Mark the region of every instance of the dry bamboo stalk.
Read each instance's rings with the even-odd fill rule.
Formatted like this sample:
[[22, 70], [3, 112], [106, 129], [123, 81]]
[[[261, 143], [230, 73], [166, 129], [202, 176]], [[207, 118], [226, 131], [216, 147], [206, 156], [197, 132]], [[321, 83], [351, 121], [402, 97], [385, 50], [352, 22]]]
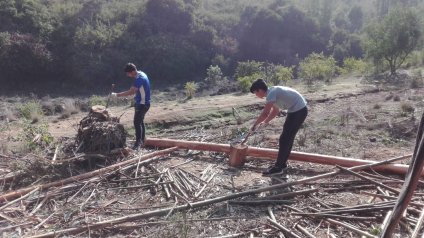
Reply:
[[301, 237], [294, 233], [290, 230], [283, 226], [279, 223], [267, 217], [267, 220], [272, 224], [281, 230], [286, 234], [290, 236], [291, 237], [297, 238], [301, 238]]
[[235, 233], [237, 234], [223, 235], [225, 236], [210, 237], [211, 238], [236, 238], [242, 236], [246, 235], [244, 234], [246, 233]]
[[55, 212], [54, 212], [45, 219], [33, 228], [33, 230], [36, 230], [43, 225], [54, 215], [55, 215]]
[[163, 188], [166, 194], [167, 199], [170, 199], [171, 197], [171, 195], [169, 189], [169, 184], [165, 184], [167, 185], [163, 186]]
[[334, 214], [353, 213], [357, 213], [372, 212], [389, 210], [394, 206], [392, 205], [387, 205], [383, 206], [370, 207], [362, 208], [354, 208], [342, 210], [328, 211], [321, 211], [317, 213], [319, 214], [327, 215], [330, 214]]
[[[188, 199], [189, 197], [181, 188], [179, 185], [178, 181], [176, 180], [170, 172], [168, 169], [167, 174], [168, 172], [168, 177], [170, 178], [173, 183], [171, 185], [177, 189], [184, 197]], [[177, 194], [176, 192], [175, 194]]]
[[272, 210], [272, 207], [270, 206], [268, 206], [267, 209], [269, 215], [272, 220], [276, 221], [275, 215], [274, 214]]
[[330, 188], [322, 189], [323, 192], [330, 193], [342, 191], [360, 190], [371, 189], [375, 189], [375, 185], [360, 185], [356, 186], [352, 186], [337, 188]]
[[381, 225], [381, 228], [384, 229], [384, 228], [388, 222], [391, 215], [392, 211], [388, 211], [386, 214], [384, 219]]
[[377, 219], [375, 216], [371, 217], [367, 217], [351, 216], [347, 216], [331, 214], [327, 214], [311, 213], [307, 213], [296, 211], [296, 213], [291, 213], [292, 215], [297, 216], [304, 216], [318, 219], [329, 218], [334, 218], [347, 220], [364, 221], [376, 221]]
[[147, 179], [156, 178], [162, 173], [155, 173], [153, 174], [152, 174], [148, 176], [144, 176], [142, 177], [140, 176], [136, 178], [121, 179], [117, 180], [110, 180], [109, 182], [115, 183], [128, 182], [133, 181]]
[[47, 194], [43, 199], [29, 214], [30, 216], [36, 213], [44, 204], [49, 198], [53, 196], [52, 194]]
[[175, 177], [179, 180], [180, 184], [189, 192], [191, 193], [193, 192], [193, 188], [191, 186], [178, 172], [179, 171], [175, 171], [174, 173]]
[[280, 200], [232, 200], [228, 202], [230, 203], [228, 204], [237, 205], [256, 206], [262, 205], [279, 204], [290, 204], [294, 203], [294, 201]]
[[59, 148], [59, 145], [57, 145], [55, 149], [54, 155], [52, 159], [52, 163], [55, 163], [57, 156]]
[[298, 224], [296, 224], [295, 228], [299, 229], [304, 235], [310, 238], [316, 238], [315, 236], [310, 233], [309, 233], [307, 229], [303, 227]]
[[140, 158], [139, 160], [136, 167], [134, 179], [135, 178], [139, 177], [138, 176], [139, 167], [140, 163]]
[[66, 200], [67, 203], [68, 201], [68, 203], [72, 201], [85, 187], [90, 183], [88, 181], [84, 183], [84, 184], [73, 196]]
[[133, 186], [117, 187], [111, 187], [104, 190], [109, 190], [126, 189], [137, 189], [151, 187], [157, 185], [164, 185], [174, 183], [171, 181], [167, 181], [165, 182], [160, 182], [157, 184], [148, 184]]
[[[306, 178], [294, 181], [288, 182], [284, 184], [279, 184], [261, 188], [254, 189], [237, 193], [233, 193], [228, 195], [205, 200], [189, 204], [179, 206], [174, 209], [175, 212], [180, 211], [187, 210], [193, 208], [197, 208], [233, 199], [256, 194], [267, 191], [284, 188], [295, 185], [303, 184], [307, 182], [314, 181], [336, 175], [340, 173], [340, 169], [339, 171], [330, 172]], [[161, 209], [144, 213], [138, 213], [125, 216], [114, 219], [108, 220], [87, 225], [83, 227], [77, 227], [65, 229], [38, 235], [32, 236], [32, 238], [51, 237], [59, 236], [65, 234], [69, 235], [76, 234], [83, 232], [87, 230], [95, 230], [100, 229], [122, 223], [130, 221], [138, 220], [157, 216], [161, 216], [165, 215], [169, 212], [170, 208], [164, 208], [166, 209]], [[371, 164], [356, 166], [349, 169], [355, 170], [364, 169], [383, 164], [392, 162], [395, 159], [389, 159], [389, 160], [378, 162]]]
[[20, 227], [28, 226], [33, 224], [35, 222], [25, 222], [27, 223], [17, 224], [19, 225], [14, 225], [2, 228], [0, 228], [0, 234], [1, 234], [6, 231], [9, 230], [14, 229]]
[[335, 166], [337, 167], [343, 171], [351, 174], [365, 180], [370, 182], [374, 184], [382, 187], [388, 190], [397, 194], [399, 194], [399, 191], [396, 189], [390, 187], [386, 185], [371, 179], [367, 177], [355, 172], [345, 168], [339, 166]]
[[214, 172], [206, 182], [204, 185], [195, 195], [196, 198], [200, 196], [200, 195], [207, 186], [211, 180], [212, 180], [217, 173], [218, 172]]
[[271, 200], [275, 199], [290, 198], [297, 196], [313, 193], [319, 191], [318, 187], [313, 189], [310, 189], [298, 191], [285, 193], [273, 195], [267, 196], [261, 199]]
[[[413, 232], [411, 236], [411, 238], [417, 238], [419, 236], [419, 232], [422, 226], [424, 219], [424, 209], [423, 209], [418, 220], [418, 223], [417, 223]], [[424, 233], [423, 234], [424, 236]]]
[[397, 199], [397, 197], [385, 195], [376, 193], [371, 193], [363, 191], [361, 191], [360, 194], [368, 195], [368, 196], [380, 198], [385, 199], [389, 199], [394, 200], [392, 199]]
[[4, 219], [9, 221], [13, 223], [18, 223], [18, 221], [1, 212], [0, 213], [0, 217], [4, 218]]
[[362, 236], [364, 236], [372, 238], [378, 238], [378, 237], [371, 234], [367, 232], [361, 230], [349, 224], [348, 224], [331, 219], [326, 219], [326, 221], [335, 225], [343, 226], [344, 227]]
[[[87, 179], [103, 174], [110, 172], [132, 163], [137, 162], [139, 158], [135, 158], [133, 159], [127, 160], [107, 167], [103, 168], [90, 172], [68, 178], [54, 182], [49, 183], [40, 185], [32, 186], [24, 188], [4, 194], [0, 195], [0, 202], [4, 202], [8, 200], [13, 199], [26, 194], [38, 187], [43, 190], [51, 187], [62, 186], [71, 183], [76, 182], [80, 182]], [[141, 156], [141, 159], [145, 160], [149, 159], [153, 157], [159, 156], [170, 153], [178, 149], [178, 147], [173, 147], [168, 149], [154, 152], [146, 155]], [[154, 161], [153, 159], [149, 161]]]
[[10, 206], [30, 196], [36, 192], [39, 191], [39, 187], [37, 187], [30, 192], [25, 195], [10, 202], [9, 202], [1, 207], [0, 206], [0, 211], [1, 211]]
[[189, 185], [192, 189], [191, 191], [193, 191], [193, 188], [194, 190], [196, 186], [195, 186], [194, 182], [190, 179], [188, 177], [182, 170], [179, 170], [178, 173]]

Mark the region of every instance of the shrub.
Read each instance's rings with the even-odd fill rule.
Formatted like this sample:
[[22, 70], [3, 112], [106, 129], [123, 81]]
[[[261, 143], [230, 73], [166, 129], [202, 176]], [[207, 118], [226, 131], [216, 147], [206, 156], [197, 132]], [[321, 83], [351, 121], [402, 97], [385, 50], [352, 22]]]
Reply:
[[214, 85], [221, 81], [224, 77], [220, 67], [218, 66], [216, 66], [210, 65], [208, 69], [207, 70], [207, 76], [205, 79], [206, 82], [210, 84]]
[[287, 67], [280, 65], [274, 65], [272, 64], [268, 67], [267, 68], [265, 78], [266, 81], [273, 85], [278, 85], [282, 82], [286, 82], [292, 79], [293, 75], [293, 68], [291, 67]]
[[408, 103], [404, 102], [406, 103], [402, 103], [401, 105], [401, 109], [403, 113], [412, 113], [416, 110], [415, 109], [412, 104]]
[[40, 120], [43, 115], [42, 107], [40, 103], [38, 101], [34, 100], [18, 105], [17, 108], [20, 116], [25, 119], [27, 120], [31, 120], [32, 122], [36, 122]]
[[262, 62], [252, 61], [247, 61], [245, 62], [238, 62], [237, 68], [236, 68], [234, 77], [237, 79], [242, 77], [249, 76], [256, 74], [261, 74], [261, 69], [263, 65], [263, 63]]
[[75, 114], [79, 112], [78, 108], [76, 106], [75, 100], [74, 100], [70, 98], [66, 98], [68, 99], [64, 99], [63, 103], [64, 111], [63, 113], [70, 114], [70, 115]]
[[107, 102], [107, 101], [104, 97], [96, 95], [92, 95], [89, 99], [89, 106], [91, 107], [95, 105], [99, 105], [106, 106]]
[[197, 83], [196, 83], [192, 81], [193, 82], [187, 82], [184, 87], [187, 98], [189, 99], [194, 97], [198, 87]]
[[24, 144], [26, 148], [32, 151], [39, 149], [44, 149], [48, 147], [53, 141], [53, 137], [48, 131], [48, 126], [46, 123], [38, 125], [33, 125], [27, 122], [25, 122], [23, 127], [23, 131], [19, 136], [21, 140]]
[[238, 83], [241, 91], [245, 93], [249, 92], [251, 85], [255, 79], [259, 78], [262, 76], [259, 74], [253, 74], [253, 75], [241, 77], [237, 78]]
[[423, 80], [422, 73], [421, 69], [416, 69], [412, 71], [412, 79], [410, 81], [410, 87], [411, 89], [418, 88], [423, 86]]
[[336, 62], [333, 57], [324, 57], [323, 53], [317, 54], [318, 53], [313, 53], [300, 62], [300, 77], [305, 80], [307, 85], [310, 86], [314, 83], [315, 80], [324, 81], [330, 83], [332, 79], [336, 72]]
[[348, 57], [350, 58], [345, 58], [343, 62], [343, 73], [354, 73], [365, 74], [367, 71], [368, 67], [367, 63], [362, 60], [353, 58], [354, 57]]

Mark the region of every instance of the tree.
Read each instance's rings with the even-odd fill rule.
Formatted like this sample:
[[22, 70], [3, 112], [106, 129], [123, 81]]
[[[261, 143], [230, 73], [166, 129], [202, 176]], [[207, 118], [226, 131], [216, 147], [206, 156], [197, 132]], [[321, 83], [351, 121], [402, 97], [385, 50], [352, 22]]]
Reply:
[[355, 32], [361, 29], [363, 25], [363, 15], [362, 8], [358, 6], [354, 6], [349, 12], [348, 16], [350, 23], [350, 28], [351, 32]]
[[381, 23], [376, 22], [367, 27], [366, 31], [367, 37], [364, 43], [365, 49], [367, 56], [375, 62], [379, 62], [386, 61], [389, 65], [391, 75], [395, 75], [397, 70], [403, 63], [408, 56], [419, 44], [422, 33], [421, 26], [417, 15], [410, 10], [404, 9], [395, 9], [386, 16]]

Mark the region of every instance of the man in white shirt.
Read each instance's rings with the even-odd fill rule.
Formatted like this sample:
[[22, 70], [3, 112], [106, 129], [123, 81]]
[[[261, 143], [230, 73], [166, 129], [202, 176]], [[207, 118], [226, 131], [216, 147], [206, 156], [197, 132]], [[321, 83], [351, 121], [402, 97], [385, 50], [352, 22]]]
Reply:
[[258, 79], [252, 83], [250, 91], [260, 98], [266, 98], [266, 104], [260, 115], [251, 128], [253, 132], [257, 127], [268, 123], [278, 115], [281, 109], [287, 109], [287, 117], [284, 124], [282, 133], [279, 139], [279, 150], [277, 160], [275, 164], [263, 172], [264, 176], [274, 175], [283, 173], [287, 167], [287, 161], [291, 151], [294, 141], [296, 135], [308, 114], [307, 103], [304, 97], [296, 90], [288, 87], [278, 86], [268, 87], [266, 83], [263, 79]]

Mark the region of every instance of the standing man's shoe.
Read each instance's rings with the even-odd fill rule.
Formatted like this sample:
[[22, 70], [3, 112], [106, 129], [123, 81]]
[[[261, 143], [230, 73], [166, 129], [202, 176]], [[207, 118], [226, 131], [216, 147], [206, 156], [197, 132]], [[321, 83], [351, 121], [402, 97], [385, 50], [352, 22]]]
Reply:
[[132, 148], [134, 150], [139, 150], [141, 145], [141, 143], [139, 142], [135, 142]]
[[264, 171], [263, 171], [262, 175], [265, 176], [271, 176], [284, 174], [287, 170], [287, 165], [285, 166], [280, 167], [274, 166], [273, 166]]

